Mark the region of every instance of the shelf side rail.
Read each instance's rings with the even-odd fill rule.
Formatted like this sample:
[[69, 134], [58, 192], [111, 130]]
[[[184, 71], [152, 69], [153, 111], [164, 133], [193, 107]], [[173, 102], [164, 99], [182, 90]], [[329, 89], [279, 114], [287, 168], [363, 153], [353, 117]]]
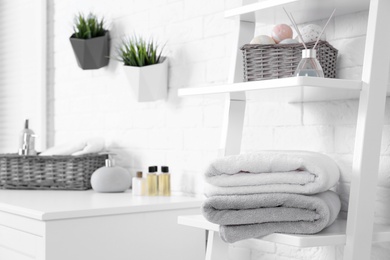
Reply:
[[390, 35], [388, 32], [390, 1], [386, 0], [371, 0], [369, 12], [362, 79], [363, 84], [360, 99], [357, 124], [350, 196], [346, 235], [346, 244], [344, 250], [344, 260], [366, 259], [370, 259], [371, 248], [373, 232], [374, 212], [374, 208], [379, 165], [380, 150], [386, 98], [387, 83], [388, 79], [390, 55], [390, 49], [387, 44], [390, 40]]
[[[246, 96], [244, 91], [240, 92], [235, 92], [229, 93], [229, 97], [226, 101], [225, 108], [225, 113], [223, 119], [222, 131], [220, 149], [223, 155], [232, 155], [240, 153], [242, 136], [246, 105]], [[243, 81], [243, 67], [242, 69], [243, 59], [239, 49], [244, 44], [250, 42], [254, 35], [255, 29], [255, 23], [251, 22], [239, 21], [238, 16], [235, 22], [238, 23], [238, 32], [234, 43], [232, 56], [231, 69], [229, 75], [228, 83], [235, 83]]]

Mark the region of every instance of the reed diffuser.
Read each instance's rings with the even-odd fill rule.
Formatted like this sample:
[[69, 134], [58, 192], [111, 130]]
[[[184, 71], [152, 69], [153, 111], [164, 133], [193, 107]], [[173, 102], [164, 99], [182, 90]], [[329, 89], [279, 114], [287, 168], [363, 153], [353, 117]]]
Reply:
[[302, 58], [295, 71], [294, 76], [320, 77], [324, 78], [324, 73], [322, 68], [317, 58], [317, 53], [315, 49], [318, 43], [328, 24], [335, 13], [336, 9], [334, 9], [332, 13], [317, 39], [315, 44], [312, 49], [308, 49], [299, 30], [294, 18], [292, 14], [288, 14], [284, 7], [283, 9], [290, 20], [298, 34], [298, 36], [302, 42], [305, 48], [302, 52]]

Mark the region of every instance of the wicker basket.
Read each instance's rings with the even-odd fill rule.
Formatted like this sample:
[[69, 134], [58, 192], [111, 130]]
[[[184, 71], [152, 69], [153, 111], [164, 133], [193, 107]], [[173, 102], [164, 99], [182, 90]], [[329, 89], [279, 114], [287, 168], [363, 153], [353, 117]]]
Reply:
[[18, 189], [51, 190], [86, 190], [91, 188], [90, 179], [93, 172], [97, 169], [105, 165], [105, 160], [109, 155], [90, 154], [78, 156], [21, 156], [14, 154], [4, 154], [0, 156], [0, 189]]
[[[245, 44], [241, 49], [243, 53], [244, 67], [244, 81], [254, 81], [270, 79], [290, 77], [294, 75], [295, 70], [301, 60], [304, 47], [302, 44]], [[336, 62], [338, 50], [325, 41], [321, 41], [316, 45], [317, 57], [322, 67], [326, 78], [335, 78], [336, 72]], [[315, 42], [306, 43], [308, 48], [312, 48], [314, 46]]]

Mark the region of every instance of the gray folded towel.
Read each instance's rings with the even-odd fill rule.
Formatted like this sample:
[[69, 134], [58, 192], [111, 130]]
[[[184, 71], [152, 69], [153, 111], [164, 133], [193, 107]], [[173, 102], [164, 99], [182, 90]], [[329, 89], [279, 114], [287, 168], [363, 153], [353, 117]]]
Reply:
[[203, 214], [207, 220], [220, 225], [220, 236], [226, 242], [232, 243], [240, 240], [259, 237], [273, 233], [312, 234], [317, 233], [334, 222], [340, 210], [341, 203], [337, 194], [331, 191], [326, 191], [321, 193], [313, 195], [290, 194], [284, 193], [271, 193], [244, 195], [214, 196], [207, 198], [202, 207]]

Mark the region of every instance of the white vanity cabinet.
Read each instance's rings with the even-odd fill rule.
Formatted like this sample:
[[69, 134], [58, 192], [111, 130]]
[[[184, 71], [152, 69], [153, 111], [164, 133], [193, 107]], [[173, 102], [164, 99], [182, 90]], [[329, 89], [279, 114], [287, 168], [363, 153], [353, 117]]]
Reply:
[[0, 260], [9, 260], [128, 260], [132, 259], [141, 260], [166, 259], [172, 260], [193, 259], [203, 259], [205, 250], [204, 232], [184, 227], [177, 224], [177, 216], [188, 214], [199, 214], [199, 210], [202, 199], [183, 196], [161, 197], [133, 197], [130, 192], [122, 193], [102, 194], [91, 191], [40, 191], [0, 190]]

